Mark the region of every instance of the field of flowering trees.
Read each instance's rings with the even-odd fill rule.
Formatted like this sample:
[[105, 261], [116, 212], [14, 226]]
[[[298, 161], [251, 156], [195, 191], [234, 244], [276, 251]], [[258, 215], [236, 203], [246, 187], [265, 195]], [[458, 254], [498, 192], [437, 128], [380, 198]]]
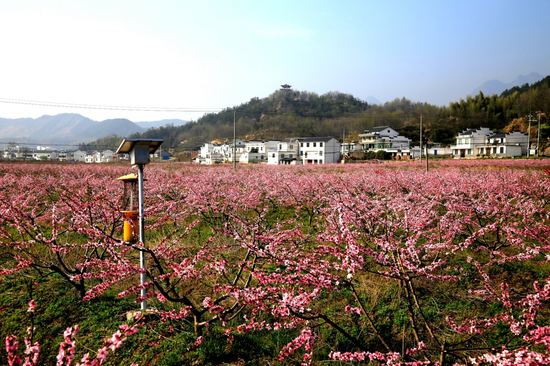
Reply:
[[[145, 168], [145, 243], [122, 242], [122, 184], [115, 179], [133, 171], [130, 166], [30, 164], [0, 164], [0, 334], [7, 342], [0, 354], [0, 364], [19, 365], [267, 365], [349, 365], [353, 364], [392, 365], [550, 365], [550, 162], [543, 160], [433, 162], [429, 172], [416, 163], [312, 167], [243, 166], [239, 167], [150, 164]], [[154, 313], [127, 321], [126, 311], [140, 309], [139, 251], [147, 253], [145, 300]]]

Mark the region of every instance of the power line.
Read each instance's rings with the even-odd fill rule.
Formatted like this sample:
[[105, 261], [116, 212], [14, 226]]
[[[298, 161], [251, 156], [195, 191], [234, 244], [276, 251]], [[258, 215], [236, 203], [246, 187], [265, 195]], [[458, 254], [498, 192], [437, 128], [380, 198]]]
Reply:
[[128, 111], [151, 112], [187, 112], [189, 113], [198, 112], [202, 113], [207, 112], [215, 112], [220, 111], [224, 108], [197, 108], [175, 107], [143, 107], [121, 106], [87, 104], [71, 103], [55, 102], [39, 101], [15, 99], [4, 98], [0, 98], [0, 103], [25, 105], [66, 108], [85, 109], [108, 110]]

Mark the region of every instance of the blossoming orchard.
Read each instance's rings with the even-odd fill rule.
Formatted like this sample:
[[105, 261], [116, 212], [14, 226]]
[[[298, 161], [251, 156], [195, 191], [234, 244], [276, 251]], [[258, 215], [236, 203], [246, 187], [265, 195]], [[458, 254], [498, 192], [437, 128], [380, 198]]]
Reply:
[[[12, 365], [168, 365], [185, 364], [240, 365], [248, 364], [311, 365], [545, 365], [550, 364], [550, 165], [544, 160], [433, 162], [429, 172], [416, 163], [279, 167], [254, 165], [241, 167], [150, 164], [145, 173], [145, 242], [123, 240], [122, 187], [115, 179], [133, 171], [124, 165], [0, 164], [0, 329], [7, 342], [0, 363]], [[140, 317], [139, 303], [145, 299], [153, 312]], [[140, 269], [139, 252], [146, 253], [146, 268]], [[140, 284], [139, 276], [145, 271], [146, 283]]]

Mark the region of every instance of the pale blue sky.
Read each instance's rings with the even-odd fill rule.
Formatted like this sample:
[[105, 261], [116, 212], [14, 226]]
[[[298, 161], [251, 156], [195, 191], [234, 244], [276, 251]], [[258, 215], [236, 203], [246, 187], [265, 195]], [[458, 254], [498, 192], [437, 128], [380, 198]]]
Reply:
[[[550, 74], [550, 0], [372, 1], [298, 1], [189, 1], [43, 0], [39, 1], [3, 0], [0, 4], [0, 99], [8, 99], [115, 106], [192, 108], [207, 109], [231, 107], [246, 102], [253, 97], [266, 97], [286, 82], [297, 90], [322, 94], [332, 91], [349, 93], [362, 100], [372, 96], [383, 102], [403, 97], [413, 101], [444, 105], [462, 98], [486, 81], [496, 79], [508, 83], [518, 76], [536, 72], [546, 76]], [[65, 108], [0, 103], [0, 118], [35, 117], [66, 112], [79, 113], [96, 120], [121, 117], [136, 121], [157, 120], [167, 118], [196, 119], [203, 113], [142, 112]]]

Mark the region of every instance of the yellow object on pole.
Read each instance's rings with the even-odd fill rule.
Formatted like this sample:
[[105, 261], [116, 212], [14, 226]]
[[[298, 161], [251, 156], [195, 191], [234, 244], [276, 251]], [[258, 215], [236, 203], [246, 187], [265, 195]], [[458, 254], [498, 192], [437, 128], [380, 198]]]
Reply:
[[139, 233], [139, 211], [121, 211], [126, 217], [123, 227], [123, 240], [127, 242], [134, 242], [137, 240]]
[[136, 209], [139, 203], [138, 196], [139, 195], [138, 188], [138, 176], [132, 173], [118, 178], [116, 179], [124, 183], [123, 204], [123, 210], [121, 211], [125, 217], [123, 228], [123, 240], [127, 242], [135, 242], [138, 240], [139, 232], [139, 211]]

